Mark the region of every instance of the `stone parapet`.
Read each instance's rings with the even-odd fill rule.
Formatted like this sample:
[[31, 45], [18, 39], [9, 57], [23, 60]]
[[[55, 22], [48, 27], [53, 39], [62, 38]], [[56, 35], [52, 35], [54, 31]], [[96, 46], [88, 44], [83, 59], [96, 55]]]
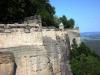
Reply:
[[43, 44], [42, 39], [42, 33], [40, 32], [35, 32], [27, 33], [21, 32], [17, 31], [19, 32], [5, 33], [0, 33], [0, 48], [3, 48], [14, 47], [28, 45], [42, 45]]

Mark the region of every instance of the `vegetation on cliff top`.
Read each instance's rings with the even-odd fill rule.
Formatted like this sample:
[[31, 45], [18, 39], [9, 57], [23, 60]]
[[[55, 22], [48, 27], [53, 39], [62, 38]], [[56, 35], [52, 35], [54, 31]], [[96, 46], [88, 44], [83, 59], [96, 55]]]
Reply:
[[67, 20], [66, 16], [62, 16], [61, 18], [56, 17], [55, 15], [56, 11], [55, 13], [55, 8], [50, 4], [49, 0], [0, 0], [0, 23], [11, 23], [18, 22], [22, 22], [25, 18], [26, 17], [37, 15], [40, 15], [42, 19], [43, 26], [53, 26], [58, 27], [59, 21], [59, 19], [61, 23], [62, 22], [65, 26], [63, 27], [68, 28], [73, 28], [74, 26], [74, 21], [73, 19]]
[[93, 51], [92, 53], [89, 47], [88, 47], [83, 43], [80, 44], [80, 46], [77, 45], [74, 39], [73, 41], [73, 43], [72, 48], [74, 48], [70, 50], [70, 55], [71, 53], [70, 58], [70, 62], [73, 73], [73, 75], [100, 75], [100, 56], [96, 55]]

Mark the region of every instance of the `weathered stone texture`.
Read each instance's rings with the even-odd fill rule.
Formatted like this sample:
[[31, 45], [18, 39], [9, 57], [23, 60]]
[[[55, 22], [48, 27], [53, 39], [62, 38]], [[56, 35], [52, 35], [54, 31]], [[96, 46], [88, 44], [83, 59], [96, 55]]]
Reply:
[[[28, 45], [42, 45], [42, 36], [41, 32], [36, 32], [28, 33], [24, 33], [24, 30], [23, 32], [19, 31], [18, 32], [6, 33], [0, 33], [0, 48], [14, 47]], [[17, 29], [16, 28], [16, 30], [17, 30]], [[23, 30], [23, 29], [22, 28], [22, 30]]]
[[[15, 36], [13, 36], [14, 42], [13, 40], [8, 42], [6, 42], [1, 39], [9, 39], [7, 38], [12, 39], [9, 36], [12, 36], [13, 33], [11, 33], [11, 35], [6, 33], [8, 36], [9, 37], [4, 38], [0, 38], [3, 42], [4, 44], [4, 46], [1, 46], [0, 52], [1, 51], [10, 51], [14, 53], [16, 65], [17, 65], [16, 74], [17, 75], [71, 75], [71, 72], [69, 68], [69, 63], [67, 63], [68, 59], [69, 49], [70, 43], [68, 42], [72, 41], [67, 31], [54, 31], [56, 30], [47, 31], [43, 30], [41, 34], [37, 32], [27, 33], [22, 34], [24, 33], [21, 34], [23, 35], [18, 34], [18, 35], [14, 33]], [[24, 40], [29, 41], [27, 42], [31, 43], [30, 45], [24, 42]], [[20, 46], [18, 46], [18, 42], [20, 41]], [[42, 42], [41, 46], [40, 44], [38, 44], [38, 42]], [[15, 39], [18, 37], [19, 37], [19, 40]], [[66, 38], [70, 39], [71, 40], [66, 40]], [[5, 45], [6, 43], [6, 47], [4, 48], [1, 48], [4, 47]], [[33, 39], [38, 39], [36, 40], [31, 40]], [[15, 42], [17, 45], [17, 46], [14, 44]], [[34, 43], [37, 43], [37, 44], [34, 45]], [[22, 44], [25, 43], [26, 45]], [[74, 35], [73, 38], [75, 37], [76, 38]], [[10, 45], [7, 44], [11, 43], [10, 44]], [[1, 35], [0, 37], [2, 37]], [[31, 38], [32, 37], [34, 38]], [[9, 48], [6, 48], [7, 47]]]
[[[34, 25], [31, 25], [32, 23], [29, 25], [33, 28], [30, 29], [30, 32], [26, 32], [25, 33], [24, 28], [11, 28], [10, 31], [12, 31], [8, 33], [8, 31], [6, 32], [0, 33], [0, 50], [1, 52], [8, 51], [12, 52], [14, 54], [16, 67], [15, 69], [12, 67], [14, 67], [14, 60], [12, 59], [10, 54], [4, 53], [6, 54], [0, 53], [0, 75], [13, 75], [13, 71], [14, 69], [15, 70], [14, 75], [72, 75], [72, 73], [70, 69], [69, 60], [68, 58], [69, 54], [69, 49], [72, 43], [72, 40], [75, 38], [78, 44], [80, 43], [80, 39], [79, 30], [75, 29], [59, 30], [58, 31], [54, 29], [43, 29], [39, 27], [39, 31], [38, 28], [39, 24], [41, 25], [41, 23], [36, 23]], [[10, 25], [8, 26], [17, 27], [14, 25]], [[21, 25], [22, 27], [24, 26], [22, 25]], [[6, 68], [7, 66], [8, 68], [8, 69]], [[18, 26], [20, 26], [19, 24]], [[35, 26], [36, 28], [34, 28]]]
[[0, 75], [13, 75], [14, 73], [14, 57], [12, 53], [8, 52], [0, 52]]

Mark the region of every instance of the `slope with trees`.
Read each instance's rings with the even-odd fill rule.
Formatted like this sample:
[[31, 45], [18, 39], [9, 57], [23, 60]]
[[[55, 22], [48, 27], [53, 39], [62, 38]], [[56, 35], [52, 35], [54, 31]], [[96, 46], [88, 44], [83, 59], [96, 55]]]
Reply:
[[80, 46], [77, 45], [74, 39], [73, 42], [72, 49], [70, 51], [70, 55], [71, 53], [70, 58], [70, 62], [72, 70], [74, 75], [100, 75], [100, 56], [96, 55], [93, 51], [92, 53], [89, 47], [88, 47], [83, 43], [80, 44]]

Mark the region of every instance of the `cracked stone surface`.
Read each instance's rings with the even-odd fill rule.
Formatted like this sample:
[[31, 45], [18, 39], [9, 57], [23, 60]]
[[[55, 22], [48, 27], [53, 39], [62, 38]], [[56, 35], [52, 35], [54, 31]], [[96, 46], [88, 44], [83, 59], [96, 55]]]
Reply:
[[[0, 52], [9, 51], [13, 53], [15, 58], [15, 64], [17, 66], [13, 68], [15, 68], [14, 75], [72, 75], [72, 73], [70, 67], [68, 58], [69, 52], [69, 47], [70, 43], [68, 42], [72, 41], [68, 39], [71, 37], [72, 40], [73, 36], [68, 37], [67, 33], [60, 31], [56, 32], [54, 31], [53, 30], [51, 34], [51, 31], [42, 32], [41, 36], [42, 35], [43, 35], [39, 41], [43, 42], [41, 43], [43, 44], [36, 44], [28, 45], [24, 45], [12, 47], [4, 48], [0, 48]], [[13, 67], [14, 64], [10, 63]], [[33, 43], [35, 42], [33, 41], [32, 41]], [[8, 61], [7, 64], [9, 64]], [[11, 47], [11, 42], [10, 45]], [[16, 44], [15, 42], [14, 44]], [[0, 56], [2, 56], [1, 54]], [[3, 66], [2, 68], [4, 68]], [[1, 69], [0, 71], [2, 71]], [[37, 39], [38, 41], [38, 38]]]

